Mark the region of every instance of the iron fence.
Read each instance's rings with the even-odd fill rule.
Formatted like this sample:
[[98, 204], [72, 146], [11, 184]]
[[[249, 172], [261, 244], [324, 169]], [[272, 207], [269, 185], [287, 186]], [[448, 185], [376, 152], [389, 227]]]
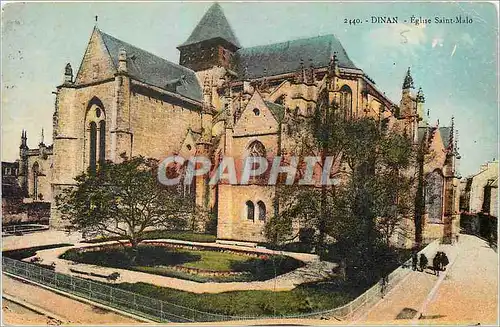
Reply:
[[[201, 311], [173, 303], [152, 298], [94, 281], [60, 273], [29, 263], [8, 258], [2, 257], [3, 271], [16, 275], [89, 300], [158, 322], [208, 322], [261, 319], [273, 319], [335, 317], [340, 320], [350, 319], [360, 315], [373, 305], [392, 289], [405, 277], [411, 272], [411, 259], [405, 263], [355, 299], [343, 306], [324, 311], [292, 315], [270, 316], [235, 316], [211, 313]], [[429, 256], [436, 251], [438, 243], [436, 240], [420, 252]]]

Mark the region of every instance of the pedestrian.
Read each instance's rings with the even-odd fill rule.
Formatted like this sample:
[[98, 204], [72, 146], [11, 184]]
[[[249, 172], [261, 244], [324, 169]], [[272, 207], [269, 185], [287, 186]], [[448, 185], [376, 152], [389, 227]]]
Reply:
[[380, 292], [381, 298], [385, 298], [384, 297], [386, 291], [387, 283], [388, 282], [387, 277], [382, 277], [379, 282], [380, 286]]
[[438, 253], [434, 256], [433, 261], [433, 267], [434, 273], [438, 276], [439, 276], [439, 272], [440, 266], [439, 268], [440, 262], [439, 257], [440, 259], [440, 254]]
[[427, 268], [428, 260], [424, 253], [421, 253], [420, 258], [420, 262], [419, 260], [420, 266], [420, 271], [422, 272]]
[[412, 267], [413, 271], [417, 270], [418, 260], [416, 249], [413, 249], [412, 254]]
[[444, 268], [449, 264], [449, 260], [447, 256], [443, 251], [441, 255], [441, 261], [442, 269], [443, 271], [447, 268]]

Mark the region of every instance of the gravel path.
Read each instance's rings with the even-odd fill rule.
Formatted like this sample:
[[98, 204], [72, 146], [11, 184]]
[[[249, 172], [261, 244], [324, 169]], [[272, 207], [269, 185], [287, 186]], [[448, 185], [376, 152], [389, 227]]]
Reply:
[[[81, 238], [79, 234], [69, 235], [60, 231], [49, 231], [30, 234], [20, 237], [14, 236], [3, 238], [3, 249], [15, 249], [63, 242], [73, 243], [73, 246], [38, 251], [36, 256], [42, 259], [42, 263], [47, 264], [56, 263], [55, 270], [61, 273], [82, 277], [82, 275], [70, 271], [71, 268], [86, 272], [92, 272], [104, 275], [109, 275], [114, 272], [120, 272], [119, 282], [126, 282], [130, 283], [141, 282], [153, 284], [164, 287], [196, 293], [218, 293], [232, 291], [257, 290], [286, 291], [293, 289], [300, 284], [322, 280], [328, 277], [337, 264], [319, 260], [317, 255], [301, 253], [292, 253], [259, 248], [251, 248], [234, 245], [211, 243], [201, 243], [176, 240], [155, 240], [182, 244], [207, 245], [220, 248], [253, 251], [265, 254], [279, 254], [286, 255], [305, 262], [306, 266], [266, 281], [217, 283], [213, 282], [202, 283], [123, 269], [104, 267], [87, 264], [77, 263], [57, 258], [71, 248], [92, 247], [98, 244], [79, 243]], [[84, 276], [101, 282], [106, 280], [100, 277]], [[100, 244], [114, 243], [116, 242], [105, 242]], [[29, 261], [30, 257], [24, 260]]]
[[[62, 317], [66, 320], [64, 323], [71, 324], [85, 325], [106, 324], [114, 325], [123, 324], [134, 325], [141, 323], [131, 318], [120, 315], [114, 312], [110, 311], [68, 298], [58, 294], [31, 284], [25, 283], [2, 274], [2, 290], [4, 294], [7, 294]], [[12, 324], [34, 324], [45, 325], [51, 323], [45, 316], [30, 312], [25, 309], [19, 309], [19, 306], [13, 305], [7, 306], [4, 310], [4, 322], [8, 322]]]

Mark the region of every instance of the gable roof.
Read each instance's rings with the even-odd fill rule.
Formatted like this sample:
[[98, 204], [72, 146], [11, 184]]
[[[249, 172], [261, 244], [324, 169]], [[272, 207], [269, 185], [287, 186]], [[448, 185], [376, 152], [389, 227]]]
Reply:
[[345, 50], [338, 39], [333, 35], [325, 35], [321, 36], [294, 40], [266, 45], [244, 48], [237, 51], [237, 71], [239, 76], [249, 78], [256, 78], [293, 72], [301, 69], [301, 59], [305, 67], [309, 67], [309, 60], [313, 63], [314, 67], [327, 67], [335, 51], [336, 52], [339, 67], [357, 69], [357, 68], [349, 58]]
[[[443, 146], [446, 150], [450, 144], [450, 139], [451, 127], [438, 127], [441, 138], [443, 145]], [[436, 127], [432, 127], [428, 126], [430, 127], [418, 127], [418, 138], [419, 144], [423, 139], [427, 128], [428, 132], [428, 137], [434, 137], [434, 132], [435, 132], [437, 128]]]
[[443, 143], [443, 145], [445, 149], [449, 147], [450, 143], [450, 135], [452, 132], [451, 127], [439, 127], [439, 129]]
[[97, 29], [101, 36], [104, 44], [108, 51], [115, 67], [118, 67], [119, 50], [123, 48], [127, 54], [127, 67], [129, 75], [148, 84], [173, 92], [193, 100], [202, 102], [202, 89], [196, 76], [194, 71], [182, 66], [178, 65], [109, 35]]
[[266, 105], [270, 110], [274, 116], [277, 121], [280, 122], [283, 120], [285, 113], [285, 109], [282, 105], [267, 101], [263, 100]]
[[224, 14], [221, 7], [218, 3], [214, 3], [208, 10], [199, 22], [187, 40], [178, 47], [183, 47], [188, 45], [219, 38], [225, 40], [236, 48], [241, 48], [240, 44]]

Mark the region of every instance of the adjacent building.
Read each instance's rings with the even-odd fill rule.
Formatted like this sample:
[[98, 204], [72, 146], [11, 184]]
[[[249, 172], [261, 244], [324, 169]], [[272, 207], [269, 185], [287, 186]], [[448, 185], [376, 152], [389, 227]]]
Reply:
[[496, 240], [497, 236], [496, 232], [498, 224], [498, 173], [499, 165], [498, 160], [493, 159], [482, 165], [477, 173], [461, 180], [460, 199], [461, 221], [461, 226], [465, 232], [476, 234], [486, 237], [492, 237]]

